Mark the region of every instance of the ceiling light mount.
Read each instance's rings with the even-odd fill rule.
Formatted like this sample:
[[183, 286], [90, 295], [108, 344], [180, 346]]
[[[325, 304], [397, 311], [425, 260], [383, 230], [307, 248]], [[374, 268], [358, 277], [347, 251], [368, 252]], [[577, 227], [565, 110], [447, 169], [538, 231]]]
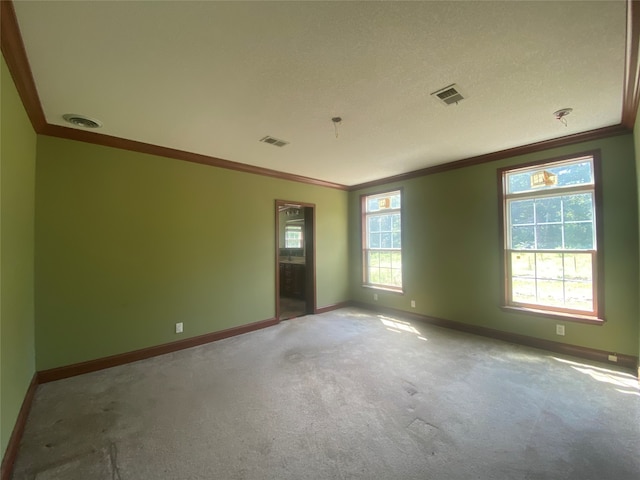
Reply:
[[61, 117], [66, 121], [71, 124], [78, 127], [87, 128], [93, 129], [102, 127], [103, 123], [95, 119], [92, 119], [86, 116], [78, 114], [65, 114]]
[[554, 117], [555, 118], [566, 126], [568, 126], [567, 121], [565, 117], [569, 115], [573, 110], [572, 108], [565, 108], [558, 110], [553, 113]]
[[334, 125], [334, 129], [336, 138], [338, 138], [338, 125], [342, 122], [342, 118], [338, 116], [334, 117], [332, 117], [331, 120], [332, 121]]

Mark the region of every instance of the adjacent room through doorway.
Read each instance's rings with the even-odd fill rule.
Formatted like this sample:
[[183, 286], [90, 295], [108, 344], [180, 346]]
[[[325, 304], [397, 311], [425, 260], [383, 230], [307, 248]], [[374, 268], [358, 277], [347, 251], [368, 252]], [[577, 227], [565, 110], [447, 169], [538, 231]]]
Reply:
[[277, 234], [276, 271], [276, 315], [279, 320], [291, 319], [315, 312], [315, 266], [314, 262], [315, 242], [315, 205], [307, 203], [276, 200], [276, 230]]

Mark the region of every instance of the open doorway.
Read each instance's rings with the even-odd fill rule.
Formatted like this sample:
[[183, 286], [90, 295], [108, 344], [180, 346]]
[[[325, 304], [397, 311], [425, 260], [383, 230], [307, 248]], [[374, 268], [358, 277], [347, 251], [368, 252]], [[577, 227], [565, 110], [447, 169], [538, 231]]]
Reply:
[[276, 315], [279, 320], [283, 320], [303, 316], [310, 313], [315, 313], [316, 305], [315, 262], [315, 205], [302, 202], [276, 200], [276, 230], [277, 234], [276, 243]]

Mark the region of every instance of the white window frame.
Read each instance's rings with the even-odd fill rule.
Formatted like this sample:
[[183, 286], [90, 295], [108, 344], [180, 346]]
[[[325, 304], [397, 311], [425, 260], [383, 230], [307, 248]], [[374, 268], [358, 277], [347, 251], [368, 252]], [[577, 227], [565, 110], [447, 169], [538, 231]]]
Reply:
[[[403, 193], [402, 189], [395, 189], [390, 191], [361, 195], [362, 237], [363, 286], [368, 287], [399, 292], [403, 291], [402, 223], [402, 211]], [[370, 218], [391, 216], [391, 230], [375, 232], [382, 234], [390, 234], [392, 241], [391, 247], [371, 246], [371, 234], [369, 230]], [[369, 199], [383, 201], [387, 198], [399, 196], [400, 205], [384, 207], [374, 211], [369, 211], [368, 204]], [[383, 276], [391, 281], [384, 281]], [[397, 224], [393, 223], [395, 217]]]
[[[603, 280], [601, 214], [600, 163], [600, 152], [587, 152], [581, 154], [511, 167], [498, 169], [501, 203], [502, 244], [504, 308], [513, 309], [571, 320], [592, 323], [603, 323]], [[561, 207], [560, 222], [539, 222], [535, 216], [532, 224], [513, 224], [517, 226], [532, 226], [536, 233], [538, 227], [548, 225], [559, 225], [562, 236], [562, 247], [551, 249], [539, 248], [537, 241], [533, 248], [527, 247], [516, 248], [512, 243], [511, 207], [514, 202], [525, 200], [538, 200], [570, 196], [578, 194], [589, 194], [592, 198], [592, 227], [593, 241], [592, 248], [570, 248], [565, 243], [565, 225], [590, 222], [566, 220], [564, 212]], [[577, 302], [572, 305], [554, 305], [547, 301], [538, 301], [538, 284], [544, 282], [562, 284], [562, 297], [566, 303], [568, 295], [567, 291], [577, 284], [567, 273], [567, 264], [564, 259], [584, 259], [591, 255], [591, 308], [576, 308]], [[508, 191], [508, 178], [510, 174], [528, 173], [533, 174], [553, 168], [586, 161], [590, 161], [594, 180], [590, 183], [561, 186], [550, 184], [520, 192], [512, 193]], [[536, 301], [525, 301], [514, 297], [514, 278], [524, 278], [513, 276], [512, 262], [525, 255], [530, 263], [533, 257], [534, 273], [532, 279], [536, 286]], [[562, 277], [543, 277], [539, 272], [538, 263], [542, 261], [545, 255], [549, 258], [560, 257], [562, 265]]]

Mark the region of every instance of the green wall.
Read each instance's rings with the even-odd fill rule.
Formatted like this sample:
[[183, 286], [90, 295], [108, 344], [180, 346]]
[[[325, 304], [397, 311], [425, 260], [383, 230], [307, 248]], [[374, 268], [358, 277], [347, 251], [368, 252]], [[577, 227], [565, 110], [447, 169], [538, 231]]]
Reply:
[[[348, 300], [348, 192], [62, 139], [39, 136], [36, 181], [36, 336], [37, 370], [43, 370], [142, 348], [271, 318], [275, 315], [275, 199], [316, 203], [316, 245], [317, 307], [323, 307]], [[174, 323], [184, 321], [184, 334], [174, 334]]]
[[36, 148], [36, 136], [25, 112], [3, 57], [1, 66], [0, 163], [0, 423], [0, 451], [4, 454], [27, 389], [35, 371], [34, 334], [34, 203]]
[[[350, 193], [350, 290], [352, 299], [459, 322], [624, 354], [637, 355], [639, 334], [638, 275], [639, 256], [638, 239], [638, 208], [633, 137], [629, 134], [449, 171]], [[601, 149], [603, 160], [605, 287], [605, 324], [601, 326], [564, 322], [527, 315], [504, 312], [499, 308], [501, 298], [497, 168], [597, 148]], [[373, 302], [373, 290], [361, 286], [360, 224], [359, 199], [360, 194], [399, 187], [404, 187], [404, 234], [403, 255], [405, 294], [379, 292], [379, 301]], [[555, 323], [565, 323], [566, 337], [555, 336]], [[416, 309], [409, 308], [411, 299], [416, 300]]]

